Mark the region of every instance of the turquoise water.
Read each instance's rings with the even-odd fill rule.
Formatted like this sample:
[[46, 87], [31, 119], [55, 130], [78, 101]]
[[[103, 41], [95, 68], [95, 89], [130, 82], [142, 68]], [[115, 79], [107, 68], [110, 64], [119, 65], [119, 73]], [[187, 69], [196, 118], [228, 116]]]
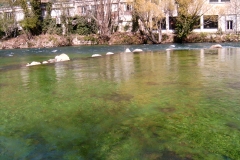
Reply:
[[[176, 46], [164, 45], [114, 46], [87, 46], [40, 49], [0, 50], [0, 159], [35, 159], [115, 159], [140, 159], [144, 160], [165, 159], [187, 160], [196, 159], [240, 159], [240, 51], [238, 43], [225, 43], [223, 49], [213, 50], [206, 49], [212, 44], [173, 44]], [[50, 59], [61, 53], [66, 53], [72, 61], [28, 67], [24, 65], [33, 61], [41, 61]], [[137, 53], [123, 53], [126, 48], [134, 49], [141, 48], [145, 52]], [[91, 54], [100, 53], [103, 57], [91, 58]], [[109, 51], [116, 54], [109, 56], [103, 55]], [[170, 51], [166, 51], [165, 48], [174, 48]]]

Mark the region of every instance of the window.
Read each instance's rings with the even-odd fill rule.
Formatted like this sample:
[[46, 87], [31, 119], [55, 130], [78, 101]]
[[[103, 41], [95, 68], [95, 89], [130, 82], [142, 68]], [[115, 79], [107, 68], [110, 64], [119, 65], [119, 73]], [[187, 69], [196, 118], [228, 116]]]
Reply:
[[132, 6], [128, 4], [127, 3], [126, 10], [127, 11], [132, 11]]
[[227, 28], [228, 30], [232, 30], [233, 28], [233, 20], [228, 20], [227, 23]]
[[176, 17], [169, 17], [169, 29], [175, 29], [176, 23]]
[[118, 11], [118, 4], [112, 4], [112, 9], [113, 13], [114, 11]]
[[86, 7], [84, 5], [81, 9], [81, 13], [84, 14], [86, 13]]
[[13, 13], [11, 12], [5, 12], [5, 15], [7, 19], [11, 19], [13, 17]]
[[209, 2], [230, 2], [230, 0], [209, 0]]
[[166, 29], [166, 18], [163, 18], [160, 23], [161, 23], [161, 29]]
[[218, 16], [216, 15], [205, 15], [204, 18], [204, 29], [217, 29], [218, 27]]
[[132, 11], [132, 5], [128, 4], [124, 4], [124, 11]]

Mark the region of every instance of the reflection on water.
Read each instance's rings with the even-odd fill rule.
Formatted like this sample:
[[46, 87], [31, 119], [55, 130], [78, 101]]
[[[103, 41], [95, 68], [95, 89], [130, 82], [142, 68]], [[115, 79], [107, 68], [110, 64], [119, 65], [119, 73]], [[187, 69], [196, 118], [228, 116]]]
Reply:
[[[238, 159], [240, 155], [239, 131], [240, 127], [240, 98], [240, 49], [227, 47], [222, 49], [210, 50], [203, 47], [199, 49], [157, 50], [159, 46], [127, 46], [132, 49], [136, 47], [145, 49], [145, 52], [137, 53], [126, 53], [120, 52], [110, 56], [104, 56], [96, 58], [91, 58], [90, 54], [79, 54], [70, 47], [68, 52], [67, 48], [59, 48], [56, 52], [63, 51], [70, 56], [72, 61], [27, 67], [23, 63], [35, 60], [40, 61], [51, 58], [55, 52], [48, 53], [44, 50], [34, 50], [34, 55], [18, 55], [15, 50], [11, 58], [2, 56], [0, 64], [0, 98], [0, 159], [145, 159], [149, 160], [162, 159]], [[185, 44], [185, 48], [197, 48], [192, 44]], [[112, 47], [99, 49], [104, 51], [112, 51]], [[124, 50], [124, 46], [117, 46], [116, 50]], [[96, 46], [91, 49], [98, 50]], [[180, 49], [180, 44], [175, 46]]]
[[91, 79], [95, 79], [95, 80], [104, 78], [118, 82], [124, 81], [130, 78], [131, 75], [134, 71], [134, 62], [133, 58], [134, 54], [132, 53], [121, 53], [119, 54], [110, 56], [95, 58], [82, 59], [74, 60], [66, 65], [65, 63], [55, 63], [56, 78], [59, 82], [60, 79], [66, 75], [66, 72], [72, 71], [75, 77], [75, 79], [80, 81], [82, 80]]

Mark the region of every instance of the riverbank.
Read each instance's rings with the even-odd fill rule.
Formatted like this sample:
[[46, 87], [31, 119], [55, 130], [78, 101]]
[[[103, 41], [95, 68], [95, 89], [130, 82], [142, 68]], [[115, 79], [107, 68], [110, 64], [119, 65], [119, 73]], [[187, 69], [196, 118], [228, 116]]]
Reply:
[[[46, 48], [66, 46], [89, 45], [105, 44], [106, 45], [121, 45], [144, 44], [151, 44], [146, 37], [136, 33], [115, 33], [108, 37], [99, 37], [98, 35], [82, 36], [79, 35], [63, 36], [46, 34], [44, 35], [35, 36], [29, 41], [25, 35], [19, 35], [18, 37], [9, 39], [4, 41], [0, 42], [0, 49], [10, 49], [33, 48]], [[214, 43], [231, 42], [240, 42], [240, 35], [232, 34], [222, 34], [200, 33], [192, 33], [186, 38], [185, 43], [199, 43], [210, 42]], [[163, 34], [162, 43], [174, 43], [174, 34]]]

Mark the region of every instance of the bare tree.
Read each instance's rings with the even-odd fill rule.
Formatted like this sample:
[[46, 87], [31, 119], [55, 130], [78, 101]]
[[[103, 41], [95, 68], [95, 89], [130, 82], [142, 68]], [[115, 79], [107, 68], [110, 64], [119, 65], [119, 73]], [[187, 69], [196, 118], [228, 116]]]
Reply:
[[87, 15], [90, 19], [91, 18], [96, 21], [99, 30], [99, 34], [104, 37], [109, 37], [111, 34], [113, 30], [113, 26], [117, 24], [116, 23], [118, 24], [119, 12], [121, 9], [120, 4], [120, 0], [93, 0], [93, 3], [91, 4], [87, 3], [89, 2], [84, 2], [83, 7], [85, 11], [86, 9], [86, 17]]
[[[166, 17], [165, 14], [171, 12], [174, 8], [174, 4], [172, 0], [162, 0], [158, 1], [150, 0], [137, 0], [135, 1], [134, 2], [134, 14], [139, 18], [140, 28], [141, 32], [148, 37], [148, 39], [152, 41], [154, 43], [161, 43], [162, 39], [162, 26], [161, 26], [163, 19], [167, 18]], [[156, 37], [154, 32], [156, 29], [158, 33], [158, 37]]]

